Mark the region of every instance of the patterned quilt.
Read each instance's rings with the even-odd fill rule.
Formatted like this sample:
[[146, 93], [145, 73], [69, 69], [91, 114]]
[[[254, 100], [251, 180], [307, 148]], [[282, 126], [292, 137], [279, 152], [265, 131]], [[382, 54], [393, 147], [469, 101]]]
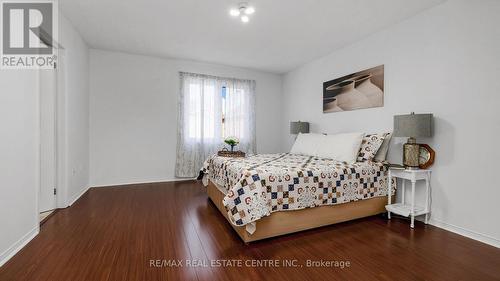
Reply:
[[[239, 158], [222, 157], [215, 155], [210, 157], [206, 160], [202, 169], [205, 178], [210, 180], [226, 193], [223, 202], [232, 223], [238, 226], [246, 225], [277, 211], [295, 210], [325, 205], [333, 205], [382, 196], [387, 196], [387, 168], [381, 162], [357, 162], [353, 164], [317, 157], [285, 153], [283, 154], [262, 154]], [[392, 185], [392, 192], [396, 189], [393, 181]], [[209, 182], [205, 180], [205, 185]]]

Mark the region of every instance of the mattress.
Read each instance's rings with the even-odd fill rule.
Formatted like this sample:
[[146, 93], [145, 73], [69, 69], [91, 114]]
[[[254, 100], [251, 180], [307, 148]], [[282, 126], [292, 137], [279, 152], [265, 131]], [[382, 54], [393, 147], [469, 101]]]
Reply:
[[[388, 170], [384, 163], [367, 161], [350, 164], [329, 159], [297, 154], [284, 153], [280, 154], [262, 154], [254, 155], [243, 158], [233, 158], [214, 155], [206, 160], [202, 169], [205, 186], [210, 179], [225, 195], [223, 202], [231, 222], [235, 225], [242, 226], [252, 223], [274, 212], [295, 210], [320, 206], [340, 204], [382, 196], [387, 196], [388, 190], [387, 176]], [[391, 182], [391, 193], [395, 192], [395, 183]]]

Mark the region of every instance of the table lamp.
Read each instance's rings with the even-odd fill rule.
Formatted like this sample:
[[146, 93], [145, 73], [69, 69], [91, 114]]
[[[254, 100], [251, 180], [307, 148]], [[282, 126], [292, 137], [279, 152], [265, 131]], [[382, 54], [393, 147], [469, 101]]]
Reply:
[[294, 134], [296, 135], [300, 133], [309, 133], [309, 122], [303, 122], [299, 121], [297, 122], [290, 122], [290, 134]]
[[433, 114], [417, 114], [413, 113], [406, 115], [398, 115], [394, 116], [394, 137], [408, 137], [408, 141], [403, 146], [403, 165], [408, 169], [418, 169], [419, 165], [419, 161], [420, 145], [416, 143], [416, 137], [432, 137], [432, 124]]

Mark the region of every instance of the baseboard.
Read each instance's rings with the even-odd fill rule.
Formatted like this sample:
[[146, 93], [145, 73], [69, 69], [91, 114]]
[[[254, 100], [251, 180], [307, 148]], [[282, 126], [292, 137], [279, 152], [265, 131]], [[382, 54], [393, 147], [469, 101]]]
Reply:
[[81, 192], [72, 197], [69, 201], [68, 207], [73, 205], [80, 197], [88, 191], [89, 187], [85, 187], [87, 188], [83, 188]]
[[135, 182], [133, 181], [117, 183], [105, 184], [96, 184], [90, 186], [100, 188], [103, 187], [107, 187], [124, 186], [140, 184], [160, 183], [177, 182], [196, 180], [196, 178], [176, 178], [172, 179], [166, 179], [155, 181], [139, 181]]
[[457, 226], [437, 220], [433, 219], [429, 219], [429, 224], [463, 236], [467, 237], [498, 248], [500, 248], [500, 240], [496, 238], [486, 235]]
[[27, 233], [21, 238], [6, 250], [2, 253], [0, 255], [0, 266], [2, 266], [11, 258], [25, 246], [39, 233], [39, 229], [40, 229], [38, 224], [37, 222], [37, 226]]

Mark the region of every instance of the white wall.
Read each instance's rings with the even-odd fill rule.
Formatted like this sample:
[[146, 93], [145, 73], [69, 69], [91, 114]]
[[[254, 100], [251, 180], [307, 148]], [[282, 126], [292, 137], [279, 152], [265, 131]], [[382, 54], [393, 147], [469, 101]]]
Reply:
[[64, 100], [65, 106], [64, 129], [65, 143], [62, 148], [65, 150], [65, 163], [63, 179], [66, 190], [62, 189], [66, 194], [61, 193], [60, 197], [66, 197], [66, 203], [71, 203], [79, 197], [89, 186], [89, 84], [89, 48], [69, 21], [60, 13], [59, 13], [60, 24], [59, 32], [61, 45], [64, 47], [63, 64], [65, 76], [65, 87]]
[[[0, 70], [0, 135], [0, 215], [0, 266], [5, 262], [38, 233], [39, 229], [38, 206], [38, 191], [40, 183], [40, 126], [39, 73], [34, 70]], [[65, 131], [68, 171], [77, 170], [74, 174], [67, 175], [68, 193], [62, 193], [63, 199], [58, 207], [66, 207], [66, 200], [78, 195], [79, 191], [88, 187], [88, 86], [88, 48], [81, 38], [64, 16], [59, 14], [60, 23], [59, 28], [60, 42], [66, 49], [66, 111], [67, 130]]]
[[0, 70], [0, 132], [0, 215], [0, 262], [0, 266], [22, 246], [38, 233], [37, 191], [39, 187], [39, 110], [38, 77], [37, 71], [31, 70]]
[[[477, 1], [451, 0], [441, 5], [297, 69], [285, 75], [283, 83], [284, 116], [282, 127], [282, 139], [289, 147], [292, 141], [286, 129], [287, 123], [292, 120], [311, 121], [312, 131], [332, 133], [347, 131], [357, 131], [374, 132], [392, 128], [393, 115], [414, 112], [432, 112], [435, 116], [435, 136], [430, 139], [419, 139], [420, 142], [428, 143], [436, 150], [437, 158], [433, 166], [432, 223], [500, 247], [500, 226], [498, 222], [500, 190], [496, 177], [500, 152], [494, 145], [500, 136], [500, 119], [498, 112], [500, 105], [500, 62], [498, 58], [500, 47], [500, 2], [485, 0]], [[381, 64], [385, 64], [385, 107], [379, 108], [327, 114], [322, 114], [322, 83], [331, 79]], [[401, 163], [401, 144], [404, 140], [395, 141], [390, 154], [391, 162]]]
[[278, 75], [232, 67], [172, 59], [165, 59], [92, 49], [90, 53], [90, 149], [90, 182], [92, 186], [112, 185], [128, 183], [166, 181], [175, 179], [174, 174], [177, 135], [177, 100], [179, 89], [179, 71], [182, 71], [256, 80], [256, 107], [257, 151], [262, 152], [273, 152], [282, 151], [280, 131], [281, 105], [281, 77]]

